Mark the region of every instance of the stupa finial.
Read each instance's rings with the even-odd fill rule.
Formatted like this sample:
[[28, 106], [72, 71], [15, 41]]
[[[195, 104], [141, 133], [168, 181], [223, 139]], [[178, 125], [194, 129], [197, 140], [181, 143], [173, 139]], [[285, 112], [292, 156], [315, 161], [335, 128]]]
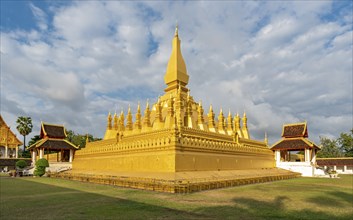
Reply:
[[176, 20], [175, 34], [174, 36], [178, 36], [178, 21]]
[[185, 62], [182, 55], [181, 50], [180, 40], [178, 36], [178, 25], [176, 25], [175, 33], [174, 37], [172, 41], [172, 49], [170, 58], [168, 62], [167, 69], [164, 78], [165, 84], [166, 82], [167, 88], [165, 89], [165, 93], [166, 92], [178, 89], [178, 83], [180, 83], [183, 90], [186, 91], [185, 87], [188, 83], [189, 77], [186, 67]]

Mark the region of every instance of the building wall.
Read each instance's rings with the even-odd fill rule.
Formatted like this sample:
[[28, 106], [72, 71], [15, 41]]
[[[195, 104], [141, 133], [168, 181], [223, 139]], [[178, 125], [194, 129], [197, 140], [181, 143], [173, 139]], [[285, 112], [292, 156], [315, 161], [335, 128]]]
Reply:
[[107, 153], [88, 156], [84, 156], [76, 155], [73, 162], [73, 166], [74, 170], [79, 171], [90, 171], [95, 172], [99, 171], [106, 172], [175, 172], [175, 155], [173, 151], [165, 150], [161, 151], [149, 152], [141, 152], [126, 154]]
[[191, 130], [185, 130], [183, 137], [178, 136], [172, 128], [167, 130], [147, 133], [126, 137], [121, 140], [111, 139], [89, 143], [86, 148], [76, 152], [75, 158], [73, 162], [73, 171], [98, 172], [167, 172], [200, 171], [235, 170], [240, 169], [269, 168], [273, 168], [275, 163], [272, 151], [268, 149], [264, 143], [255, 141], [245, 140], [241, 143], [235, 143], [231, 137], [212, 134], [209, 136], [204, 132], [198, 132], [197, 134]]
[[176, 158], [176, 171], [207, 171], [234, 170], [247, 169], [270, 168], [274, 168], [274, 160], [273, 156], [269, 155], [262, 155], [247, 153], [237, 152], [237, 153], [215, 152], [208, 152], [182, 151], [177, 151]]

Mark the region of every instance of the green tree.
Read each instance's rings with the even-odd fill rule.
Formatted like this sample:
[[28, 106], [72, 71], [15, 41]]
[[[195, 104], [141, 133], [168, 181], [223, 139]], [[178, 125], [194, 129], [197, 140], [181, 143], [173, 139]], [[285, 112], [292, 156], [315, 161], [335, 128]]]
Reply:
[[41, 139], [39, 135], [35, 135], [35, 137], [34, 135], [28, 143], [28, 146], [30, 146], [37, 142], [37, 141], [41, 140]]
[[67, 137], [66, 139], [75, 145], [81, 147], [79, 148], [84, 148], [86, 144], [87, 140], [87, 138], [89, 142], [94, 141], [101, 140], [101, 138], [94, 138], [93, 135], [89, 134], [83, 134], [85, 135], [80, 134], [76, 134], [74, 131], [70, 130], [66, 130]]
[[343, 156], [342, 151], [341, 153], [339, 146], [338, 148], [337, 140], [332, 140], [328, 138], [326, 138], [320, 137], [320, 142], [322, 147], [320, 151], [318, 152], [317, 157], [320, 158], [326, 158], [341, 157]]
[[17, 127], [16, 127], [19, 133], [24, 137], [23, 146], [24, 152], [25, 150], [26, 144], [25, 139], [28, 134], [32, 132], [32, 130], [33, 126], [31, 117], [19, 116], [16, 122], [17, 123]]
[[338, 143], [341, 151], [344, 153], [344, 156], [349, 157], [353, 157], [353, 128], [350, 132], [350, 134], [348, 133], [341, 133], [339, 138], [337, 140]]

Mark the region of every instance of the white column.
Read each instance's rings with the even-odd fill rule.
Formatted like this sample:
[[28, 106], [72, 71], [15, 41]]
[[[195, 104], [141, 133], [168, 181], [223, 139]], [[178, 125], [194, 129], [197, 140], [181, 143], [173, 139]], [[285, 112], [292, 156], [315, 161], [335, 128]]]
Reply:
[[15, 158], [18, 158], [18, 147], [16, 147], [16, 153]]
[[275, 151], [275, 156], [276, 162], [280, 162], [281, 156], [280, 155], [280, 151], [278, 150]]
[[5, 146], [5, 158], [8, 158], [8, 146]]
[[305, 162], [310, 162], [310, 157], [309, 159], [310, 155], [309, 149], [306, 148], [305, 151]]
[[39, 157], [41, 160], [43, 157], [43, 148], [40, 148]]
[[336, 171], [337, 170], [337, 166], [335, 164], [334, 166], [334, 170]]
[[35, 148], [32, 152], [32, 161], [33, 165], [35, 165], [36, 159], [36, 150]]
[[311, 160], [314, 165], [316, 162], [316, 150], [314, 149], [312, 149], [312, 160]]
[[70, 151], [69, 162], [71, 163], [73, 159], [73, 150], [71, 148]]
[[345, 164], [343, 167], [343, 172], [345, 173], [347, 170], [347, 166]]

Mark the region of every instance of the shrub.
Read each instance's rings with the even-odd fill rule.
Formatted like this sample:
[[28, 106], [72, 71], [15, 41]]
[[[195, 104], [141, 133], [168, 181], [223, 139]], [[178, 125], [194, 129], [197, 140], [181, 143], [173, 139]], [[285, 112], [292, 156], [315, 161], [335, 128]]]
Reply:
[[33, 176], [40, 176], [40, 177], [44, 175], [45, 173], [45, 167], [36, 167], [36, 169], [35, 169], [33, 174], [35, 175]]
[[21, 169], [25, 168], [27, 165], [27, 163], [23, 160], [18, 160], [16, 163], [16, 167], [20, 168]]
[[36, 166], [36, 170], [35, 168], [34, 175], [36, 176], [40, 176], [40, 177], [44, 175], [45, 173], [45, 168], [48, 167], [49, 167], [49, 165], [48, 161], [44, 158], [37, 160], [35, 164]]
[[38, 167], [49, 167], [49, 165], [48, 161], [44, 158], [37, 160], [35, 164], [37, 168]]

